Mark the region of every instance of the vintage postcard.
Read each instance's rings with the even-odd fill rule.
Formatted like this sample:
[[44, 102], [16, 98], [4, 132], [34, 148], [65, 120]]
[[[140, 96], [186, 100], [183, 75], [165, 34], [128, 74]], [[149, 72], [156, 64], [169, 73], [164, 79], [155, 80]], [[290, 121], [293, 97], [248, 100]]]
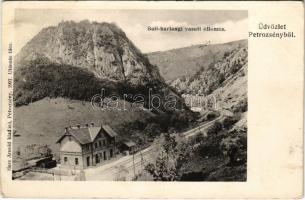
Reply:
[[301, 198], [303, 194], [303, 86], [304, 48], [304, 11], [302, 2], [89, 2], [45, 2], [4, 2], [2, 16], [2, 57], [1, 168], [1, 192], [4, 197], [123, 198], [288, 198]]

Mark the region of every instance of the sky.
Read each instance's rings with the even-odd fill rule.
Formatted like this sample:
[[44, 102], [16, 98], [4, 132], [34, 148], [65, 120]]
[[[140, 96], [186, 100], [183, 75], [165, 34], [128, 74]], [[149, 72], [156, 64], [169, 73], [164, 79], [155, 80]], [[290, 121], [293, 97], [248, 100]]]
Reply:
[[[42, 29], [49, 26], [55, 26], [62, 21], [72, 20], [78, 22], [86, 19], [90, 21], [114, 23], [118, 25], [126, 34], [131, 41], [144, 53], [167, 50], [182, 47], [199, 44], [205, 44], [209, 41], [212, 43], [223, 43], [247, 38], [247, 30], [248, 26], [247, 21], [247, 11], [211, 10], [104, 10], [100, 9], [92, 10], [87, 10], [45, 9], [19, 9], [15, 11], [15, 36], [14, 47], [17, 52]], [[222, 32], [210, 31], [186, 32], [187, 31], [178, 32], [172, 32], [148, 31], [148, 26], [160, 26], [164, 27], [173, 26], [196, 27], [198, 26], [203, 27], [207, 26], [216, 27], [223, 27], [227, 30]]]

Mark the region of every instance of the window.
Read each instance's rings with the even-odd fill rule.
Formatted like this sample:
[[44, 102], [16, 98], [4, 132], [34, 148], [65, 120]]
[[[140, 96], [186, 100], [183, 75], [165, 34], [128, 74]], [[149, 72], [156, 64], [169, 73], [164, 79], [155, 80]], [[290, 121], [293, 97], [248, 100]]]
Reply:
[[95, 143], [95, 148], [97, 148], [97, 143]]
[[106, 143], [106, 140], [103, 140], [103, 144], [105, 147]]
[[78, 159], [79, 158], [75, 158], [75, 165], [78, 165], [79, 164]]
[[68, 158], [66, 157], [64, 157], [64, 162], [67, 162], [68, 160]]
[[99, 141], [99, 147], [103, 146], [102, 145], [101, 141]]

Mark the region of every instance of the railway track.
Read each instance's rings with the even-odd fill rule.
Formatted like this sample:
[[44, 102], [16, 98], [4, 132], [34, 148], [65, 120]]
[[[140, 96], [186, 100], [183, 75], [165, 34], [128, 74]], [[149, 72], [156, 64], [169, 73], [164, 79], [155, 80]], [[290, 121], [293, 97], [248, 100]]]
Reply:
[[[95, 180], [99, 179], [104, 180], [113, 180], [124, 170], [128, 172], [128, 179], [134, 175], [134, 171], [139, 171], [140, 166], [144, 167], [148, 163], [153, 160], [152, 154], [157, 152], [159, 147], [155, 145], [153, 145], [133, 155], [129, 155], [129, 158], [124, 157], [118, 160], [104, 165], [93, 169], [93, 168], [86, 170], [86, 176], [88, 180], [92, 179]], [[213, 120], [202, 124], [199, 126], [190, 130], [180, 134], [183, 138], [187, 139], [196, 135], [202, 132], [207, 128], [217, 121], [223, 119], [225, 115], [221, 112], [219, 116]]]

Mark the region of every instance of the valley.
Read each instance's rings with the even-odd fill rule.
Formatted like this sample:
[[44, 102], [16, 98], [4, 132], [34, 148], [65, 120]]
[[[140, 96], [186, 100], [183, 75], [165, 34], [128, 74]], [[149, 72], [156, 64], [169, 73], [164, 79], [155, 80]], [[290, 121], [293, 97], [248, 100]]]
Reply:
[[[242, 40], [221, 44], [202, 44], [167, 51], [144, 54], [129, 40], [123, 30], [113, 24], [84, 21], [79, 22], [67, 21], [51, 27], [44, 28], [22, 48], [15, 58], [14, 107], [13, 171], [19, 172], [18, 179], [46, 179], [53, 173], [53, 181], [66, 172], [67, 179], [73, 179], [72, 175], [82, 173], [81, 179], [94, 180], [175, 181], [219, 181], [246, 180], [247, 146], [247, 75], [248, 53], [247, 40]], [[32, 161], [51, 156], [53, 162], [46, 160], [48, 164], [53, 163], [51, 169], [43, 169]], [[188, 105], [188, 101], [197, 98], [205, 104]], [[65, 139], [61, 145], [58, 138], [66, 138], [69, 145], [65, 146]], [[92, 101], [93, 97], [100, 94], [99, 101]], [[35, 174], [46, 172], [48, 177]], [[104, 109], [96, 109], [95, 104]], [[24, 176], [23, 171], [29, 174]]]

